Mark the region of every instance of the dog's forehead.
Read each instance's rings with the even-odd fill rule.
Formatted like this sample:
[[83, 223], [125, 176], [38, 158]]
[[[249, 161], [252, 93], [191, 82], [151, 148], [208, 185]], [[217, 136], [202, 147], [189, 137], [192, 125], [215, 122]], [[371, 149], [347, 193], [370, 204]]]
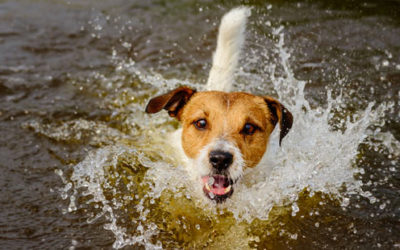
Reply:
[[196, 119], [207, 117], [211, 119], [215, 122], [220, 121], [231, 121], [232, 126], [242, 126], [242, 123], [251, 121], [262, 127], [266, 127], [266, 121], [269, 115], [268, 107], [265, 102], [264, 98], [243, 92], [231, 92], [231, 93], [215, 91], [209, 91], [205, 92], [197, 92], [184, 107], [182, 118], [189, 123]]
[[205, 109], [209, 109], [224, 110], [224, 112], [230, 109], [236, 108], [245, 109], [253, 109], [258, 108], [264, 109], [265, 105], [265, 100], [261, 97], [246, 93], [242, 92], [231, 92], [231, 93], [215, 91], [206, 91], [204, 92], [198, 92], [192, 97], [187, 105], [190, 108]]

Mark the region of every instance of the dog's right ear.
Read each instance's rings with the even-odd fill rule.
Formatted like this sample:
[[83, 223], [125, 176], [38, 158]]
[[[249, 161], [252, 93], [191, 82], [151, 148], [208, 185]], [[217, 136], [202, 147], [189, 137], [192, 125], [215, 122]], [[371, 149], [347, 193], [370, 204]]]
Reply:
[[145, 109], [146, 113], [156, 113], [163, 109], [167, 110], [169, 115], [172, 117], [176, 117], [179, 121], [180, 117], [180, 112], [185, 104], [189, 101], [190, 98], [197, 90], [186, 87], [180, 87], [173, 90], [163, 95], [152, 98], [147, 105]]
[[287, 134], [291, 128], [293, 123], [293, 116], [289, 110], [287, 110], [285, 106], [275, 99], [271, 97], [267, 96], [264, 99], [272, 115], [272, 122], [275, 126], [278, 121], [279, 121], [280, 127], [280, 132], [279, 145], [281, 145], [282, 140]]

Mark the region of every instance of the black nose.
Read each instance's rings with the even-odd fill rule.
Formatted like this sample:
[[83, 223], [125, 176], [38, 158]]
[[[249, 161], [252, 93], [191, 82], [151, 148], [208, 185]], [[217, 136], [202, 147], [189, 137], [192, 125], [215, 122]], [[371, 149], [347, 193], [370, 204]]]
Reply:
[[231, 153], [222, 151], [211, 151], [209, 155], [209, 160], [212, 166], [215, 168], [219, 170], [223, 170], [227, 168], [232, 164], [233, 160], [233, 156]]

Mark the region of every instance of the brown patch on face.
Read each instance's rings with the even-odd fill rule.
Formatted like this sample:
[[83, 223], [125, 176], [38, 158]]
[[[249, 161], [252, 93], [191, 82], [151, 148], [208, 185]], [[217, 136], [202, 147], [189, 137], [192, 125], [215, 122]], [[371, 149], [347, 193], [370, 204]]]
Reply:
[[[208, 144], [214, 140], [223, 139], [233, 142], [240, 150], [247, 167], [254, 167], [261, 159], [267, 147], [269, 137], [275, 126], [273, 122], [275, 118], [266, 104], [264, 98], [240, 92], [229, 93], [214, 91], [208, 92], [199, 92], [193, 95], [183, 109], [181, 115], [181, 120], [183, 128], [182, 142], [183, 148], [188, 157], [192, 158], [196, 158], [200, 151]], [[245, 130], [245, 124], [250, 124], [256, 130]], [[199, 123], [200, 120], [206, 120], [206, 125], [199, 128], [197, 124], [205, 125], [203, 122]]]

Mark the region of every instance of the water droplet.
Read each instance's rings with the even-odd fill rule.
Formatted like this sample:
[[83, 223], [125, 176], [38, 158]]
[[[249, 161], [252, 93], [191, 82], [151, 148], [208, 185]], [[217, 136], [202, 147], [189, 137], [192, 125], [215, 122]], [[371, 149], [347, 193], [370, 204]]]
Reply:
[[389, 66], [389, 61], [387, 60], [385, 60], [382, 62], [382, 66], [386, 67]]
[[349, 205], [350, 201], [350, 199], [348, 198], [343, 198], [341, 206], [342, 204], [343, 207], [347, 207]]
[[292, 214], [291, 214], [293, 217], [296, 216], [296, 215], [299, 210], [299, 208], [296, 202], [292, 204]]

